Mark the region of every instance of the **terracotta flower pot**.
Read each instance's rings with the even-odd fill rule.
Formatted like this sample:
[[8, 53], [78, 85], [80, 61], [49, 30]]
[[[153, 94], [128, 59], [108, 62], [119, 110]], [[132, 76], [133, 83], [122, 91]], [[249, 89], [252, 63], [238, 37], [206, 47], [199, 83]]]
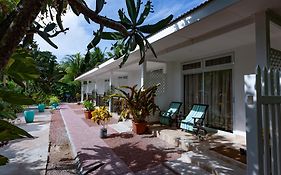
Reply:
[[139, 123], [133, 122], [133, 131], [137, 134], [142, 134], [146, 132], [147, 128], [147, 124], [148, 123], [144, 122]]
[[92, 114], [90, 113], [93, 111], [84, 111], [85, 117], [85, 119], [91, 119], [92, 118]]

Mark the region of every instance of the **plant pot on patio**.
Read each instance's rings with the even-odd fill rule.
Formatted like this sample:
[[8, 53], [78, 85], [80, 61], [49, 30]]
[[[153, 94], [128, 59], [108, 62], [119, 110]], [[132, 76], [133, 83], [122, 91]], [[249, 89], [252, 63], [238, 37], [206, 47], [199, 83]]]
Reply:
[[100, 130], [100, 138], [106, 138], [107, 136], [107, 128], [102, 127]]
[[45, 104], [38, 104], [38, 111], [40, 112], [44, 112], [45, 106]]
[[100, 130], [100, 138], [106, 138], [107, 136], [107, 130], [106, 125], [108, 121], [112, 118], [112, 116], [108, 110], [105, 106], [97, 108], [92, 112], [92, 121], [98, 124], [98, 125], [102, 125], [102, 128]]
[[88, 100], [87, 100], [83, 102], [83, 104], [86, 110], [84, 112], [86, 120], [87, 119], [91, 119], [92, 118], [92, 114], [91, 114], [93, 111], [95, 107], [94, 106], [92, 102]]
[[85, 119], [91, 119], [92, 118], [92, 114], [90, 113], [93, 111], [90, 111], [86, 110], [85, 112], [84, 110]]
[[25, 112], [24, 110], [24, 115], [26, 123], [32, 123], [34, 120], [34, 114], [35, 114], [33, 110], [26, 110]]
[[[146, 118], [150, 115], [155, 113], [159, 108], [155, 103], [154, 99], [156, 95], [157, 87], [158, 88], [159, 84], [146, 88], [141, 88], [137, 89], [137, 85], [130, 87], [126, 86], [121, 88], [125, 88], [126, 90], [115, 88], [121, 92], [121, 94], [114, 94], [110, 96], [112, 97], [116, 97], [124, 101], [125, 102], [123, 106], [122, 107], [120, 116], [124, 118], [131, 116], [133, 121], [133, 131], [137, 134], [141, 134], [145, 133], [147, 129], [147, 125]], [[129, 89], [130, 93], [126, 93]]]
[[133, 132], [135, 132], [137, 134], [144, 134], [147, 130], [147, 123], [145, 122], [136, 123], [138, 122], [132, 122], [133, 126]]

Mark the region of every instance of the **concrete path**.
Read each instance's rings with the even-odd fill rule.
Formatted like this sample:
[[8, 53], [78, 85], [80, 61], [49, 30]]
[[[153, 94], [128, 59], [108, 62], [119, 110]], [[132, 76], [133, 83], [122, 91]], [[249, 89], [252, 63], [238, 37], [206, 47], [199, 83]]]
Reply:
[[[95, 171], [90, 174], [94, 174], [119, 175], [134, 174], [128, 167], [111, 149], [99, 136], [100, 132], [100, 127], [89, 127], [82, 119], [84, 116], [84, 114], [78, 114], [67, 105], [61, 105], [60, 111], [62, 116], [65, 123], [66, 129], [68, 133], [73, 151], [73, 155], [77, 157], [79, 162], [80, 172], [84, 173], [90, 170], [96, 165], [100, 163], [105, 163], [102, 167]], [[108, 134], [115, 132], [109, 126], [108, 130]]]
[[21, 128], [25, 130], [35, 137], [34, 139], [22, 139], [16, 140], [9, 142], [9, 144], [4, 146], [0, 148], [0, 154], [5, 156], [9, 158], [9, 163], [6, 165], [0, 167], [0, 175], [41, 175], [45, 174], [45, 171], [47, 162], [49, 139], [49, 132], [50, 118], [51, 116], [49, 112], [45, 112], [43, 113], [36, 113], [34, 123], [26, 124], [23, 117], [20, 117], [20, 121], [18, 125]]

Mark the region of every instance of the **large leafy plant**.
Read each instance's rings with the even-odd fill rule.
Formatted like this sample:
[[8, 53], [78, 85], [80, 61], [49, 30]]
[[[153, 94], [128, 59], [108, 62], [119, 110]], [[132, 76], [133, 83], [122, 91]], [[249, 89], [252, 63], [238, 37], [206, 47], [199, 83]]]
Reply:
[[[154, 100], [156, 96], [156, 92], [159, 85], [159, 84], [146, 88], [141, 88], [137, 89], [137, 85], [136, 85], [132, 87], [127, 86], [123, 86], [119, 88], [115, 88], [121, 93], [111, 95], [111, 97], [116, 97], [120, 99], [125, 101], [125, 106], [121, 111], [121, 117], [126, 118], [129, 114], [133, 117], [133, 121], [137, 123], [141, 122], [145, 122], [146, 116], [147, 118], [150, 114], [154, 114], [159, 108], [157, 104], [156, 104]], [[129, 93], [126, 91], [128, 89]]]
[[[31, 97], [25, 95], [24, 91], [26, 88], [26, 81], [38, 78], [39, 75], [34, 62], [26, 50], [18, 49], [13, 55], [1, 73], [1, 77], [2, 83], [0, 83], [0, 146], [6, 143], [10, 140], [26, 137], [33, 137], [25, 131], [10, 123], [5, 120], [12, 119], [16, 118], [16, 111], [15, 106], [24, 105], [29, 105], [34, 103]], [[6, 164], [8, 161], [8, 159], [0, 155], [0, 165]]]
[[105, 106], [101, 106], [103, 107], [96, 108], [91, 114], [92, 114], [92, 118], [91, 118], [93, 122], [97, 123], [98, 125], [102, 125], [104, 129], [106, 124], [112, 117], [112, 116]]
[[142, 13], [141, 11], [142, 1], [140, 0], [126, 0], [126, 4], [127, 10], [129, 16], [127, 16], [123, 9], [118, 11], [119, 18], [121, 23], [128, 31], [128, 35], [125, 35], [120, 32], [103, 32], [104, 28], [102, 24], [97, 32], [94, 32], [95, 37], [89, 44], [87, 47], [90, 50], [98, 44], [101, 39], [108, 40], [121, 40], [113, 45], [113, 49], [115, 54], [115, 59], [123, 57], [120, 67], [122, 67], [127, 60], [131, 51], [134, 51], [138, 44], [140, 53], [140, 58], [139, 64], [143, 64], [145, 57], [146, 49], [150, 49], [156, 58], [157, 56], [152, 46], [149, 42], [146, 37], [147, 34], [150, 35], [155, 33], [164, 28], [172, 20], [173, 14], [167, 17], [152, 25], [143, 25], [146, 19], [150, 12], [153, 12], [153, 8], [151, 0], [148, 0], [144, 6]]
[[83, 104], [86, 109], [86, 111], [91, 111], [95, 109], [93, 102], [92, 102], [88, 100], [87, 100], [83, 102]]

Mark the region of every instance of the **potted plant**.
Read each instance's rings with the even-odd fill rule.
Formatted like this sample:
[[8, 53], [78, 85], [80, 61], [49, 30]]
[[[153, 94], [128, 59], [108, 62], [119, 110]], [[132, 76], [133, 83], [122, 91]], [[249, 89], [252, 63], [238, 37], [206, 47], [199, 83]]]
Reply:
[[[147, 129], [147, 124], [146, 119], [150, 114], [154, 114], [159, 108], [155, 103], [154, 99], [156, 95], [157, 87], [158, 89], [159, 84], [147, 88], [143, 88], [137, 89], [137, 85], [136, 85], [132, 87], [124, 86], [120, 88], [122, 89], [116, 88], [116, 89], [122, 93], [120, 94], [114, 94], [110, 96], [114, 97], [118, 97], [121, 100], [125, 100], [125, 107], [122, 108], [120, 116], [123, 117], [127, 117], [128, 115], [132, 116], [133, 124], [133, 131], [137, 134], [143, 134]], [[128, 93], [124, 90], [129, 90], [129, 93]]]
[[51, 104], [52, 108], [56, 109], [59, 105], [60, 101], [58, 97], [56, 96], [50, 96], [49, 100], [50, 102], [50, 106]]
[[44, 103], [40, 103], [39, 105], [38, 103], [38, 111], [40, 112], [44, 112], [45, 106], [45, 104]]
[[84, 112], [86, 120], [87, 119], [91, 119], [92, 117], [91, 113], [95, 108], [93, 102], [92, 102], [88, 100], [87, 100], [83, 102], [83, 104], [86, 110]]
[[112, 116], [105, 106], [104, 106], [97, 108], [91, 113], [92, 117], [93, 118], [91, 118], [93, 122], [97, 123], [98, 125], [102, 125], [102, 127], [100, 131], [100, 137], [103, 138], [107, 137], [107, 131], [106, 124], [110, 119], [111, 117], [112, 119]]
[[24, 116], [26, 123], [32, 123], [34, 121], [34, 117], [35, 113], [34, 110], [25, 110], [24, 112]]

